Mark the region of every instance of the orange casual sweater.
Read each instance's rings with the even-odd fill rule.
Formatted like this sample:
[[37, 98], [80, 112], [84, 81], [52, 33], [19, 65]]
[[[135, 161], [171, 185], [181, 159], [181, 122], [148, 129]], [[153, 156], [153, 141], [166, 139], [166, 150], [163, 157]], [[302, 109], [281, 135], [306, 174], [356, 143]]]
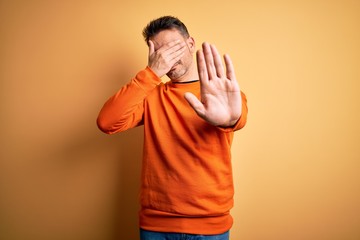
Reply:
[[106, 102], [101, 111], [98, 118], [98, 125], [101, 130], [109, 134], [123, 131], [144, 124], [144, 143], [141, 182], [141, 194], [140, 227], [146, 230], [164, 232], [177, 232], [195, 234], [220, 234], [230, 229], [232, 225], [232, 219], [229, 212], [233, 205], [233, 180], [231, 164], [231, 145], [234, 131], [243, 127], [246, 123], [247, 113], [246, 96], [242, 93], [242, 116], [233, 128], [222, 128], [211, 125], [197, 115], [184, 98], [184, 92], [191, 92], [200, 97], [200, 82], [182, 83], [162, 82], [148, 67], [138, 73], [133, 79]]

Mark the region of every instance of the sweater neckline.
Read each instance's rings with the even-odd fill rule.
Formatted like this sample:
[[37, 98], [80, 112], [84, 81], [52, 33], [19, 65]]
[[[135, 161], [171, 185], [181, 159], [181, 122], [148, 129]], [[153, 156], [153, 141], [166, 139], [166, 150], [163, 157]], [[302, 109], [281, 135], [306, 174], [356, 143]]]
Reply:
[[192, 81], [182, 82], [172, 82], [170, 81], [166, 83], [169, 87], [174, 88], [180, 88], [184, 89], [189, 88], [194, 88], [196, 86], [200, 86], [200, 81], [198, 80], [190, 80]]
[[171, 82], [174, 84], [188, 84], [200, 81], [198, 80], [189, 80], [191, 81], [181, 82]]

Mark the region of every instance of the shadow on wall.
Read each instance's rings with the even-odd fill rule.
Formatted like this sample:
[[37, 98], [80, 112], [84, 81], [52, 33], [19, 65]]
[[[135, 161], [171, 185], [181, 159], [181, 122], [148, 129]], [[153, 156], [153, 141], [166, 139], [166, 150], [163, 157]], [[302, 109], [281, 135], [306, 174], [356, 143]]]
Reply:
[[[0, 215], [0, 239], [28, 239], [77, 240], [81, 239], [92, 240], [138, 239], [138, 220], [140, 173], [143, 141], [142, 126], [125, 132], [109, 136], [101, 132], [96, 125], [97, 114], [105, 100], [127, 82], [136, 72], [128, 58], [126, 63], [119, 57], [127, 53], [118, 54], [118, 58], [103, 56], [99, 59], [106, 59], [105, 68], [98, 62], [93, 64], [97, 67], [88, 66], [81, 71], [89, 72], [84, 79], [65, 79], [69, 82], [77, 81], [81, 82], [74, 94], [60, 93], [64, 96], [64, 115], [59, 119], [58, 109], [54, 107], [46, 113], [47, 117], [56, 120], [43, 126], [40, 132], [24, 132], [22, 136], [13, 137], [9, 144], [13, 147], [5, 150], [4, 155], [6, 160], [2, 164], [1, 182], [7, 184], [1, 184]], [[33, 128], [43, 121], [34, 118]], [[94, 85], [85, 92], [81, 88], [90, 84]], [[79, 99], [79, 92], [87, 96]], [[54, 103], [49, 100], [47, 104], [51, 107]], [[36, 108], [36, 102], [28, 108]], [[61, 80], [55, 78], [50, 80], [57, 82]]]
[[[101, 133], [96, 124], [96, 119], [101, 107], [107, 99], [134, 76], [139, 69], [134, 63], [140, 47], [128, 39], [127, 32], [123, 31], [118, 23], [122, 22], [117, 9], [113, 11], [96, 5], [85, 6], [82, 2], [69, 4], [37, 3], [26, 4], [10, 3], [2, 4], [1, 15], [5, 20], [0, 22], [1, 34], [5, 36], [1, 45], [4, 50], [0, 57], [1, 67], [0, 75], [1, 81], [2, 132], [0, 179], [0, 239], [11, 240], [33, 239], [42, 240], [97, 240], [138, 239], [138, 219], [140, 172], [142, 149], [142, 128], [131, 129], [126, 132], [110, 136]], [[140, 55], [146, 60], [146, 52]]]
[[[76, 197], [72, 198], [72, 203], [81, 202], [75, 211], [82, 217], [78, 220], [79, 226], [79, 234], [91, 235], [92, 237], [86, 239], [107, 239], [111, 240], [124, 239], [138, 239], [138, 223], [139, 197], [143, 136], [142, 127], [137, 128], [113, 135], [97, 136], [91, 140], [79, 144], [72, 147], [63, 153], [63, 157], [68, 160], [75, 159], [81, 160], [77, 162], [68, 163], [68, 167], [72, 168], [78, 176], [73, 176], [73, 189], [77, 184]], [[86, 227], [93, 226], [94, 230], [90, 231]], [[88, 217], [92, 218], [90, 222], [86, 223]], [[71, 221], [73, 222], [76, 217], [72, 216]], [[87, 159], [90, 154], [93, 159]], [[70, 205], [68, 211], [72, 211]], [[84, 228], [82, 232], [80, 228]]]
[[[104, 194], [99, 199], [98, 211], [89, 206], [88, 210], [93, 211], [94, 217], [93, 222], [99, 226], [94, 234], [100, 236], [94, 239], [107, 239], [111, 240], [126, 239], [138, 239], [139, 232], [138, 219], [140, 182], [143, 141], [143, 127], [139, 127], [111, 135], [107, 135], [101, 132], [95, 125], [95, 129], [96, 133], [93, 141], [84, 147], [84, 154], [90, 154], [93, 156], [98, 156], [96, 160], [97, 162], [95, 169], [98, 170], [98, 184], [93, 193], [95, 198], [97, 194]], [[127, 69], [123, 71], [130, 71], [123, 74], [115, 74], [108, 79], [114, 83], [109, 85], [111, 92], [115, 92], [129, 81], [131, 77], [135, 75], [137, 70], [134, 71]], [[105, 220], [102, 222], [95, 219], [97, 214]], [[69, 155], [72, 151], [64, 151]], [[92, 149], [96, 149], [93, 154], [91, 153]], [[99, 103], [101, 106], [104, 102]]]
[[140, 128], [134, 129], [122, 134], [120, 143], [125, 151], [121, 151], [119, 159], [121, 161], [119, 171], [118, 178], [119, 188], [115, 189], [116, 197], [115, 195], [114, 214], [115, 234], [114, 239], [137, 239], [139, 233], [138, 221], [139, 199], [139, 193], [141, 170], [141, 166], [143, 139], [142, 127]]
[[[100, 149], [103, 154], [99, 159], [107, 158], [106, 164], [109, 168], [103, 173], [111, 175], [104, 183], [109, 186], [109, 199], [103, 199], [107, 201], [111, 204], [106, 208], [103, 213], [107, 213], [109, 217], [109, 225], [104, 227], [108, 232], [103, 235], [101, 239], [108, 235], [110, 240], [127, 239], [139, 239], [139, 233], [138, 216], [139, 206], [141, 166], [143, 149], [143, 127], [137, 127], [123, 132], [110, 135], [106, 135], [96, 128], [97, 134], [102, 134], [97, 139]], [[118, 54], [118, 58], [112, 59], [113, 64], [108, 65], [108, 69], [105, 69], [107, 76], [106, 82], [110, 82], [108, 87], [110, 95], [105, 97], [104, 101], [99, 103], [100, 109], [105, 100], [117, 91], [129, 81], [136, 74], [138, 70], [131, 66], [131, 59], [127, 58], [125, 63], [123, 56], [132, 56], [122, 51], [122, 54]], [[104, 78], [99, 81], [104, 82]]]
[[[98, 95], [97, 106], [93, 107], [83, 122], [91, 122], [80, 127], [81, 131], [77, 134], [78, 139], [69, 136], [59, 154], [61, 160], [71, 173], [63, 172], [63, 176], [70, 176], [71, 182], [67, 190], [74, 193], [73, 198], [69, 199], [69, 204], [67, 211], [73, 212], [71, 219], [72, 225], [77, 218], [78, 224], [78, 236], [66, 225], [65, 229], [73, 239], [101, 239], [105, 240], [130, 239], [138, 239], [139, 232], [138, 223], [139, 196], [143, 139], [143, 128], [139, 127], [120, 133], [109, 135], [102, 133], [96, 126], [97, 115], [105, 101], [136, 74], [137, 69], [131, 65], [132, 60], [127, 58], [125, 63], [123, 56], [131, 56], [123, 51], [115, 53], [109, 53], [109, 56], [105, 56], [101, 63], [97, 63], [89, 75], [95, 76], [93, 82], [99, 84], [99, 88], [93, 87], [93, 93], [87, 93], [90, 97]], [[98, 91], [107, 92], [102, 94]]]
[[[143, 127], [139, 127], [112, 135], [107, 135], [101, 132], [94, 123], [89, 129], [82, 128], [82, 131], [87, 134], [78, 134], [79, 138], [78, 140], [71, 139], [59, 153], [62, 163], [67, 170], [63, 171], [62, 175], [69, 178], [67, 192], [74, 192], [73, 196], [69, 200], [69, 206], [64, 208], [68, 211], [73, 213], [71, 219], [72, 224], [78, 222], [78, 227], [77, 231], [79, 235], [79, 239], [107, 239], [111, 240], [124, 239], [138, 239], [139, 232], [138, 221], [139, 198], [142, 152], [143, 142]], [[113, 92], [126, 83], [129, 79], [124, 79], [120, 82], [117, 76], [114, 81]], [[67, 224], [64, 229], [71, 237], [75, 237], [73, 233]], [[87, 120], [95, 122], [97, 115]], [[65, 220], [70, 222], [70, 218]], [[103, 78], [101, 81], [106, 82]], [[101, 106], [104, 102], [99, 103]]]

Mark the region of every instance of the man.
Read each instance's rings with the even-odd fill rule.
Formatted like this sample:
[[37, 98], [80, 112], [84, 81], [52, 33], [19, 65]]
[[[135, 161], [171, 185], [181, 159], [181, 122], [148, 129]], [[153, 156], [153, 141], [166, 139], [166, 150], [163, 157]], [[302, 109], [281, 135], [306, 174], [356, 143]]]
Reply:
[[[195, 41], [189, 34], [185, 25], [176, 17], [166, 16], [152, 21], [145, 27], [143, 34], [149, 48], [148, 59], [148, 66], [137, 74], [133, 79], [106, 102], [99, 115], [97, 122], [100, 129], [109, 134], [120, 132], [140, 125], [144, 125], [144, 142], [141, 187], [140, 234], [142, 240], [157, 239], [178, 239], [182, 236], [193, 237], [188, 239], [229, 239], [229, 230], [233, 224], [229, 212], [233, 205], [233, 183], [230, 150], [234, 131], [242, 128], [246, 124], [247, 112], [246, 98], [239, 88], [229, 55], [224, 56], [226, 69], [223, 67], [222, 60], [214, 45], [203, 43], [201, 49], [196, 52]], [[160, 78], [166, 75], [170, 78], [169, 82], [163, 84]], [[195, 51], [197, 58], [197, 65], [193, 58]]]

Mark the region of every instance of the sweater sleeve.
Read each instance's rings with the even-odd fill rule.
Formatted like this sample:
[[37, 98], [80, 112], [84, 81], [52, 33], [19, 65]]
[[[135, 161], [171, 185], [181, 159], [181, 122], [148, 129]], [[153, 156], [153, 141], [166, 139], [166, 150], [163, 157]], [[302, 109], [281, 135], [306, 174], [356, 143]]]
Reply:
[[107, 134], [111, 134], [124, 131], [131, 128], [141, 125], [143, 121], [143, 102], [146, 97], [162, 80], [148, 67], [147, 68], [139, 72], [129, 83], [124, 86], [114, 95], [107, 100], [101, 110], [97, 119], [97, 124], [100, 130]]

